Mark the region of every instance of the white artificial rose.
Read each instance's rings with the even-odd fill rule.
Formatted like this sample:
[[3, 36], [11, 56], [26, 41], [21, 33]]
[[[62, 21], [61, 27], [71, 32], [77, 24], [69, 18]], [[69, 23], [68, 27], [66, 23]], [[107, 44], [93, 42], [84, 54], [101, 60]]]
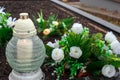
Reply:
[[70, 48], [70, 51], [69, 55], [74, 58], [78, 58], [77, 59], [81, 57], [82, 53], [81, 49], [78, 47], [74, 46]]
[[61, 62], [64, 58], [64, 54], [63, 50], [59, 48], [55, 48], [54, 50], [53, 48], [52, 54], [53, 55], [51, 55], [53, 60], [57, 62]]
[[112, 65], [104, 65], [102, 69], [102, 74], [106, 77], [110, 78], [114, 76], [116, 74], [116, 70], [114, 66]]
[[113, 51], [113, 53], [118, 54], [120, 54], [120, 42], [116, 40], [114, 41], [110, 44], [111, 48]]
[[59, 24], [58, 21], [52, 21], [52, 24], [56, 26], [60, 25]]
[[117, 40], [116, 36], [111, 32], [107, 32], [106, 36], [105, 34], [105, 39], [108, 43], [112, 43], [113, 41]]
[[76, 23], [74, 23], [71, 29], [75, 34], [79, 34], [82, 33], [83, 29], [83, 28], [82, 24]]

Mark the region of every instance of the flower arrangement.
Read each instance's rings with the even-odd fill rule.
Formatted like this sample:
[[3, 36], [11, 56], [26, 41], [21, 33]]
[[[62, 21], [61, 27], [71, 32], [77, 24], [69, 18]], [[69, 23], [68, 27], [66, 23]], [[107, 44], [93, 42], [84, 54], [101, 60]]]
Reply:
[[56, 67], [55, 68], [53, 72], [53, 73], [57, 75], [57, 79], [58, 79], [66, 73], [66, 68], [71, 73], [67, 73], [69, 74], [69, 78], [72, 79], [75, 77], [81, 77], [93, 75], [94, 76], [98, 76], [102, 75], [109, 78], [116, 77], [114, 76], [118, 73], [118, 69], [120, 66], [120, 57], [119, 59], [120, 51], [120, 44], [115, 35], [111, 32], [109, 32], [106, 34], [104, 40], [101, 33], [97, 33], [92, 35], [90, 35], [89, 30], [88, 28], [82, 26], [82, 24], [76, 23], [75, 22], [70, 30], [69, 30], [62, 36], [60, 40], [55, 40], [55, 43], [49, 42], [46, 44], [47, 55], [49, 60], [50, 58], [50, 66]]
[[9, 13], [5, 13], [4, 10], [5, 8], [4, 7], [0, 7], [0, 47], [3, 47], [6, 43], [7, 42], [11, 39], [12, 35], [12, 27], [14, 26], [16, 18], [13, 18], [12, 20], [12, 16], [11, 18]]
[[48, 20], [45, 20], [43, 17], [43, 15], [41, 11], [40, 13], [38, 13], [39, 18], [38, 19], [34, 18], [34, 20], [36, 23], [38, 27], [37, 26], [38, 30], [37, 28], [38, 32], [38, 33], [42, 32], [44, 36], [57, 35], [63, 35], [64, 33], [65, 32], [69, 29], [72, 24], [72, 23], [74, 19], [74, 17], [61, 19], [62, 20], [58, 20], [56, 15], [54, 14], [50, 15], [48, 18]]

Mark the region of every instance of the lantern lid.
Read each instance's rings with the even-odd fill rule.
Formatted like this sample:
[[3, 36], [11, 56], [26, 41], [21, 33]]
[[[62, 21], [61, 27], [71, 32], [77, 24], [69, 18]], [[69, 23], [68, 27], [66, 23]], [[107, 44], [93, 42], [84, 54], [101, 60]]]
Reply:
[[28, 13], [20, 13], [20, 19], [17, 20], [15, 24], [15, 26], [13, 30], [13, 35], [21, 38], [25, 38], [30, 37], [34, 35], [36, 35], [37, 31], [36, 33], [36, 29], [34, 25], [34, 24], [30, 18], [29, 19]]

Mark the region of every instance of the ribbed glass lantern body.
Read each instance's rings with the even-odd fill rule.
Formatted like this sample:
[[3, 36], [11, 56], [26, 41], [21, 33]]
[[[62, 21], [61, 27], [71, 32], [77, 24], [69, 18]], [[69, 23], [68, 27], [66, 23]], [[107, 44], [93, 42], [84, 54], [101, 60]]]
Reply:
[[29, 72], [39, 69], [39, 68], [42, 64], [44, 60], [45, 56], [45, 48], [43, 43], [41, 39], [39, 39], [39, 37], [35, 35], [36, 36], [32, 36], [27, 38], [20, 38], [13, 36], [9, 43], [8, 44], [6, 50], [6, 55], [8, 62], [13, 69], [20, 72]]

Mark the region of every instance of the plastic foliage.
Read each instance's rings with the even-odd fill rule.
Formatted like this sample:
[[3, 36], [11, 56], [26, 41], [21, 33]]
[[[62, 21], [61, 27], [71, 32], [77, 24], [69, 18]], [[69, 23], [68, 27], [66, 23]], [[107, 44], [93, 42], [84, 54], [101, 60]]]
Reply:
[[5, 13], [5, 11], [3, 15], [3, 12], [0, 12], [0, 48], [5, 46], [6, 43], [11, 39], [12, 35], [12, 28], [8, 26], [10, 25], [7, 25], [8, 16], [9, 18], [10, 14], [9, 13]]
[[[66, 73], [69, 74], [69, 78], [72, 79], [76, 77], [82, 77], [91, 75], [95, 76], [99, 76], [102, 75], [101, 72], [102, 67], [107, 64], [115, 66], [115, 68], [116, 68], [120, 67], [120, 58], [115, 55], [110, 53], [109, 50], [111, 50], [109, 44], [106, 44], [101, 33], [97, 33], [92, 35], [89, 34], [89, 29], [85, 27], [84, 26], [82, 33], [76, 34], [70, 30], [65, 34], [61, 37], [61, 40], [59, 40], [59, 49], [62, 49], [64, 52], [64, 57], [61, 61], [60, 59], [61, 59], [59, 55], [61, 53], [59, 52], [56, 52], [56, 56], [55, 54], [54, 57], [55, 58], [57, 59], [55, 61], [51, 55], [53, 54], [53, 50], [56, 49], [51, 47], [47, 45], [46, 46], [47, 53], [48, 57], [48, 60], [49, 58], [52, 65], [51, 66], [55, 67], [54, 71], [53, 72], [57, 75], [57, 79], [61, 79], [60, 78], [62, 75], [63, 77], [66, 72], [67, 69], [70, 73]], [[57, 61], [60, 60], [59, 62]], [[72, 49], [73, 48], [75, 49]]]
[[57, 16], [54, 14], [51, 15], [47, 18], [49, 19], [44, 19], [42, 12], [40, 12], [39, 14], [38, 12], [38, 17], [40, 18], [36, 19], [34, 16], [34, 20], [37, 25], [38, 30], [37, 28], [38, 32], [38, 33], [42, 32], [44, 36], [59, 35], [63, 35], [70, 27], [71, 26], [74, 19], [74, 17], [61, 19], [57, 19]]

